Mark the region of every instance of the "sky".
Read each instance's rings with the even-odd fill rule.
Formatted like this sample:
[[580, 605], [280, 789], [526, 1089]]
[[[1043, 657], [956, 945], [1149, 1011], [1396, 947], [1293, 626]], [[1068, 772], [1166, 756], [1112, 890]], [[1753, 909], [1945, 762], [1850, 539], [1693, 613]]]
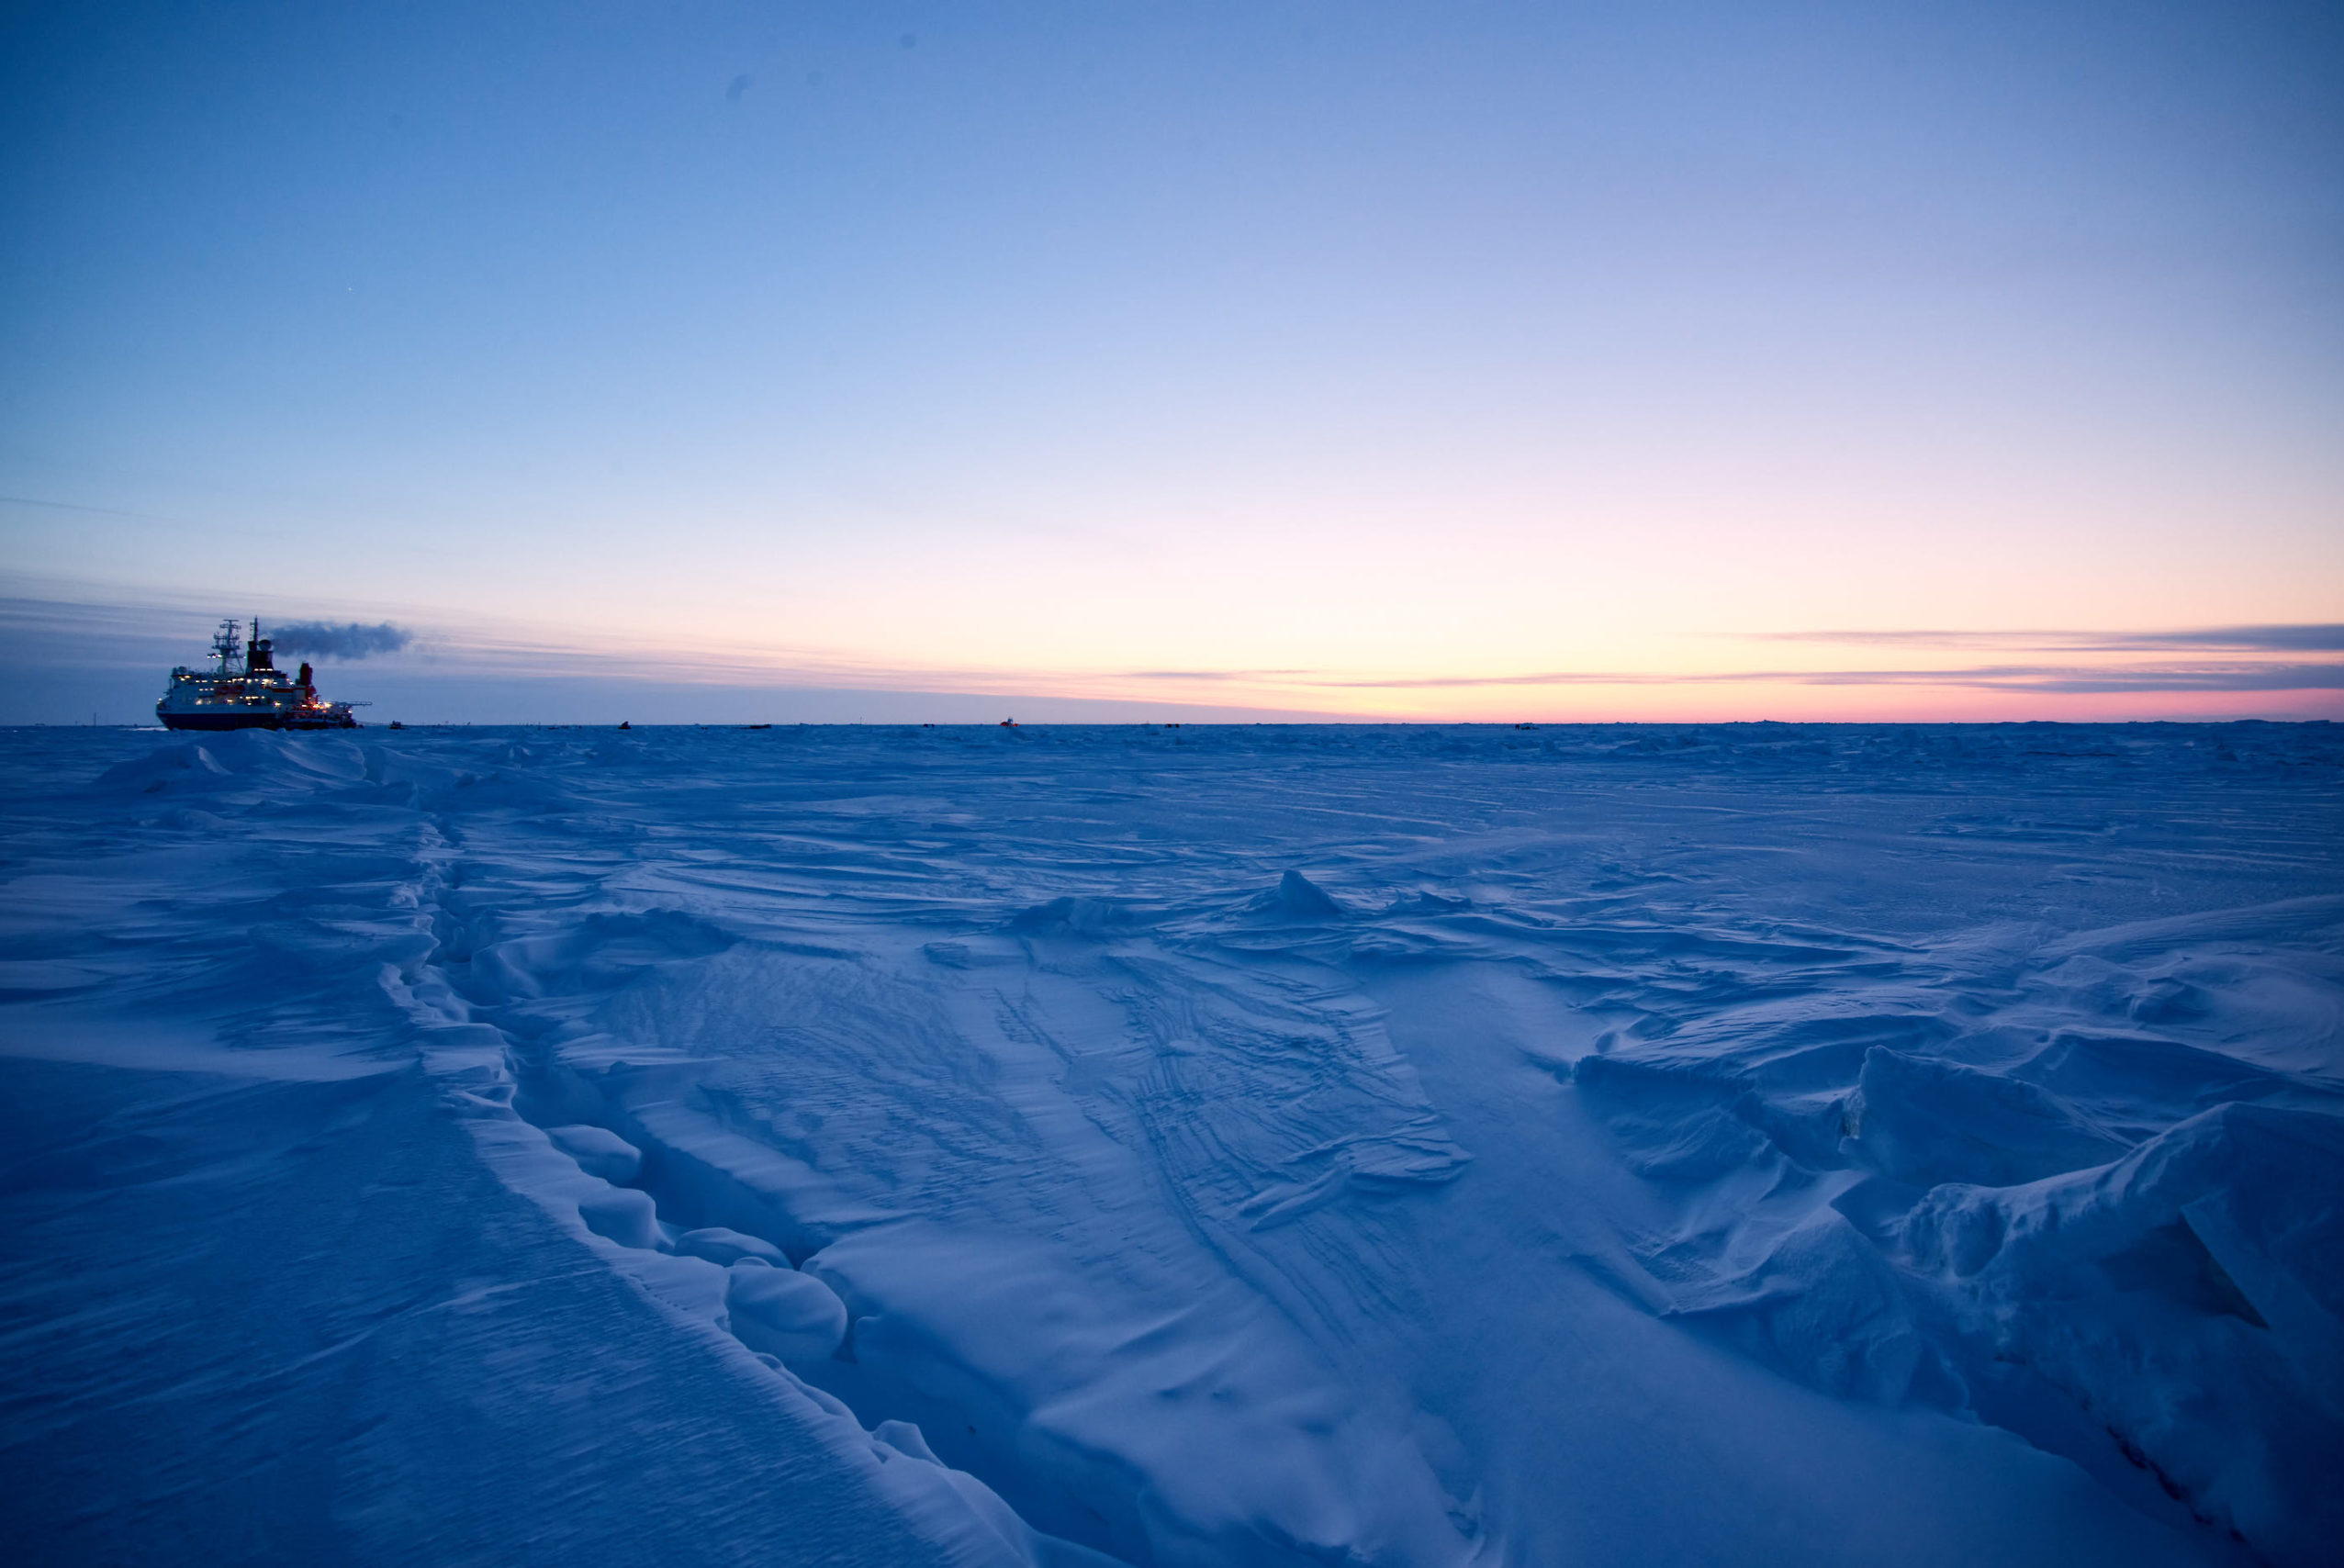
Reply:
[[612, 721], [1296, 715], [1485, 720], [2344, 717], [2344, 9], [2267, 4], [84, 4], [0, 7], [0, 650], [19, 668], [0, 722], [138, 720], [221, 615], [402, 627], [399, 651], [323, 662], [327, 691], [422, 719]]

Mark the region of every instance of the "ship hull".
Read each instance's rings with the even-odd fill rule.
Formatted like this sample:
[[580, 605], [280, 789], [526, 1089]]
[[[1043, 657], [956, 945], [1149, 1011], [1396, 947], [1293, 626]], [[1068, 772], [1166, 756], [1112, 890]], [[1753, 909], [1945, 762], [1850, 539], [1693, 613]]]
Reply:
[[313, 730], [359, 727], [354, 720], [332, 721], [300, 718], [279, 713], [223, 714], [164, 712], [158, 715], [164, 727], [171, 730], [212, 732], [251, 729], [281, 730]]

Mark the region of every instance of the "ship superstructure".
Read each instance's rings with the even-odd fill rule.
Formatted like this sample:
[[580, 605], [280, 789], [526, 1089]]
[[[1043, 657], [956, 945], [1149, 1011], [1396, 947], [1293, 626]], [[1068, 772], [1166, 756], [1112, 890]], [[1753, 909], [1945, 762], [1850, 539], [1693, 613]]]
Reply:
[[275, 666], [273, 645], [254, 618], [249, 644], [242, 639], [238, 620], [224, 620], [212, 641], [213, 668], [198, 670], [183, 666], [173, 669], [170, 688], [157, 704], [157, 716], [165, 727], [175, 730], [292, 729], [357, 728], [352, 703], [322, 701], [316, 691], [310, 665], [302, 662], [297, 677], [290, 677]]

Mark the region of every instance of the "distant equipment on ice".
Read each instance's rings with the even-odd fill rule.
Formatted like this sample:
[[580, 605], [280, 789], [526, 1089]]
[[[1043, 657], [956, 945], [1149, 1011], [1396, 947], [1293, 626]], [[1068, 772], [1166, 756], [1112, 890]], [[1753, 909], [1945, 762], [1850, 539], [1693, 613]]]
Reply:
[[351, 702], [324, 702], [315, 689], [310, 664], [302, 663], [296, 678], [275, 666], [273, 645], [253, 619], [250, 644], [243, 643], [236, 619], [223, 620], [212, 641], [213, 669], [196, 670], [182, 666], [173, 669], [170, 688], [157, 704], [157, 716], [165, 727], [173, 730], [300, 729], [358, 728]]

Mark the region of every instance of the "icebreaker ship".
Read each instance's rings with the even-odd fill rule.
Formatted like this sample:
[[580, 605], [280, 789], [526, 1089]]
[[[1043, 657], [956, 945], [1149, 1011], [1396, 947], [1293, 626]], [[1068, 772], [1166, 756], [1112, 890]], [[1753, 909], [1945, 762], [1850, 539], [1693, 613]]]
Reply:
[[165, 727], [173, 730], [298, 729], [357, 728], [351, 703], [323, 701], [316, 692], [310, 666], [304, 661], [295, 678], [275, 666], [273, 645], [254, 618], [249, 644], [243, 643], [236, 619], [223, 620], [211, 643], [216, 668], [198, 671], [181, 665], [172, 671], [170, 688], [157, 704], [157, 716]]

